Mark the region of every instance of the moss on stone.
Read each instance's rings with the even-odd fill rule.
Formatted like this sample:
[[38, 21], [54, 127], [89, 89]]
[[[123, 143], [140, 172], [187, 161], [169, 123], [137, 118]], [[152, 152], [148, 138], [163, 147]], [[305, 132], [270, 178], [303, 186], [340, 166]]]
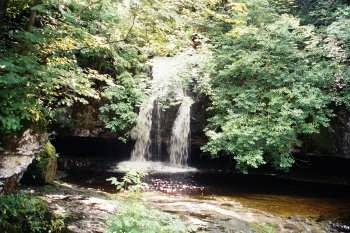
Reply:
[[250, 224], [252, 229], [255, 233], [277, 233], [278, 231], [278, 227], [272, 224], [266, 223], [252, 223]]
[[41, 152], [38, 153], [33, 161], [33, 162], [29, 167], [23, 179], [27, 182], [35, 184], [45, 184], [52, 183], [54, 180], [56, 174], [57, 168], [57, 160], [55, 147], [49, 142], [47, 142], [44, 146]]

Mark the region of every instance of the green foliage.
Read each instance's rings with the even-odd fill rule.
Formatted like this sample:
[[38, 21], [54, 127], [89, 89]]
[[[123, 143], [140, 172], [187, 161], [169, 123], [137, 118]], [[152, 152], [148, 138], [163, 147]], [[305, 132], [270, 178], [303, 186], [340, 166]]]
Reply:
[[2, 91], [0, 95], [0, 134], [7, 134], [15, 133], [26, 127], [35, 126], [45, 127], [59, 118], [60, 111], [65, 108], [70, 108], [76, 104], [88, 104], [97, 100], [100, 108], [100, 119], [104, 124], [106, 128], [119, 135], [125, 140], [128, 131], [134, 123], [136, 106], [141, 102], [145, 79], [148, 75], [145, 63], [147, 57], [159, 54], [174, 54], [182, 47], [189, 44], [189, 28], [183, 30], [186, 24], [179, 15], [179, 10], [182, 5], [181, 1], [172, 2], [167, 0], [160, 1], [148, 0], [126, 2], [106, 0], [92, 2], [88, 0], [66, 0], [62, 1], [44, 0], [37, 1], [27, 0], [9, 0], [0, 4], [5, 9], [5, 13], [0, 12], [0, 17], [4, 18], [5, 23], [0, 25], [0, 87]]
[[146, 174], [142, 172], [132, 170], [130, 171], [129, 171], [122, 177], [120, 181], [115, 177], [108, 178], [107, 181], [110, 181], [112, 185], [113, 185], [117, 188], [116, 189], [118, 192], [129, 191], [137, 193], [141, 191], [142, 187], [142, 179]]
[[[106, 100], [104, 105], [100, 109], [100, 118], [105, 125], [105, 127], [113, 132], [121, 132], [119, 131], [129, 132], [131, 126], [135, 123], [137, 115], [134, 110], [136, 105], [138, 105], [142, 95], [136, 84], [134, 79], [127, 73], [122, 73], [119, 78], [122, 85], [116, 85], [108, 87], [104, 90], [103, 95], [104, 99]], [[124, 133], [124, 136], [119, 137], [125, 140], [128, 133]]]
[[39, 122], [43, 113], [39, 101], [36, 97], [38, 93], [38, 88], [37, 84], [41, 81], [38, 70], [40, 69], [37, 59], [31, 55], [14, 55], [0, 58], [0, 73], [1, 77], [0, 84], [1, 89], [0, 96], [0, 132], [5, 133], [16, 131], [22, 128], [25, 122]]
[[[119, 3], [106, 0], [89, 5], [89, 1], [63, 1], [59, 5], [54, 1], [45, 0], [36, 5], [31, 1], [27, 1], [26, 6], [12, 4], [12, 0], [7, 4], [8, 12], [21, 11], [30, 7], [37, 12], [35, 25], [42, 25], [29, 31], [24, 30], [27, 26], [28, 14], [10, 14], [7, 25], [2, 26], [3, 31], [0, 36], [0, 53], [0, 74], [1, 78], [0, 85], [1, 90], [0, 97], [0, 134], [16, 133], [24, 127], [35, 125], [45, 126], [57, 117], [56, 110], [72, 106], [76, 103], [88, 104], [92, 100], [100, 99], [108, 105], [101, 107], [103, 120], [107, 128], [115, 132], [124, 132], [134, 121], [134, 107], [140, 96], [137, 80], [144, 71], [142, 62], [145, 58], [144, 54], [139, 53], [136, 46], [131, 43], [127, 44], [123, 41], [116, 43], [110, 41], [111, 34], [118, 33], [123, 34], [124, 29], [119, 24], [118, 9], [122, 8]], [[114, 92], [124, 90], [119, 95]], [[114, 117], [108, 117], [116, 112]], [[115, 86], [120, 87], [117, 91]], [[120, 96], [126, 94], [125, 98]]]
[[56, 233], [61, 232], [64, 224], [61, 218], [55, 217], [49, 210], [46, 202], [38, 198], [32, 197], [27, 195], [19, 194], [12, 194], [10, 195], [4, 195], [0, 196], [0, 231], [6, 233], [20, 233], [24, 232], [29, 233]]
[[211, 103], [209, 110], [212, 115], [206, 128], [209, 141], [203, 148], [216, 156], [225, 153], [234, 157], [240, 170], [245, 171], [268, 163], [279, 169], [287, 169], [295, 162], [290, 152], [300, 144], [299, 137], [305, 134], [317, 133], [321, 127], [326, 127], [333, 115], [333, 108], [340, 106], [350, 107], [349, 70], [348, 65], [350, 49], [350, 7], [345, 0], [298, 1], [284, 0], [277, 1], [265, 0], [208, 0], [200, 1], [182, 0], [96, 1], [84, 0], [42, 1], [22, 0], [7, 0], [0, 3], [0, 18], [4, 19], [0, 27], [0, 135], [15, 133], [26, 127], [35, 126], [44, 128], [58, 120], [60, 113], [79, 104], [98, 103], [99, 118], [107, 129], [126, 139], [135, 122], [137, 106], [142, 102], [147, 85], [147, 59], [155, 55], [172, 55], [190, 44], [190, 36], [195, 32], [209, 38], [213, 59], [207, 66], [197, 88], [210, 97]]
[[108, 228], [107, 233], [138, 233], [145, 232], [178, 233], [182, 233], [188, 232], [185, 225], [178, 219], [167, 213], [162, 212], [145, 205], [141, 202], [137, 200], [133, 199], [129, 199], [123, 203], [119, 212], [108, 221]]
[[299, 20], [294, 16], [285, 14], [281, 15], [270, 6], [268, 1], [258, 1], [247, 0], [231, 4], [231, 10], [220, 11], [214, 15], [214, 21], [217, 26], [212, 32], [214, 43], [214, 52], [212, 62], [208, 67], [210, 78], [206, 86], [211, 88], [205, 90], [212, 100], [210, 110], [214, 116], [209, 119], [209, 124], [206, 130], [209, 141], [204, 149], [214, 155], [224, 152], [233, 155], [239, 169], [246, 172], [249, 167], [256, 168], [264, 164], [269, 163], [280, 169], [288, 169], [294, 162], [291, 152], [294, 147], [300, 144], [298, 135], [317, 133], [321, 127], [327, 126], [332, 115], [331, 105], [337, 100], [337, 104], [344, 102], [344, 96], [339, 92], [334, 91], [335, 86], [347, 85], [349, 79], [347, 68], [335, 57], [330, 57], [322, 37], [318, 35], [313, 26], [301, 25]]
[[17, 16], [30, 9], [30, 8], [33, 4], [35, 0], [3, 0], [4, 2], [3, 4], [4, 8], [0, 10], [4, 10], [5, 14], [5, 16], [12, 19], [17, 17]]
[[328, 25], [335, 21], [338, 15], [338, 10], [346, 9], [348, 6], [348, 2], [343, 0], [321, 0], [317, 1], [314, 0], [310, 1], [299, 1], [298, 4], [295, 4], [299, 10], [298, 15], [302, 20], [306, 24], [312, 24], [321, 27]]

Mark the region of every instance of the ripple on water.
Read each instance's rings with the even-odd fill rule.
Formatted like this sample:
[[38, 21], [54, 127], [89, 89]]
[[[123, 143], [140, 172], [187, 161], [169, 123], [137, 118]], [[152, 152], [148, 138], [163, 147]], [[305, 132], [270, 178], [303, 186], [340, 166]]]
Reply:
[[144, 161], [125, 161], [123, 162], [119, 162], [109, 169], [109, 172], [126, 172], [131, 170], [135, 170], [150, 174], [175, 173], [188, 173], [195, 172], [199, 171], [195, 168], [186, 166], [175, 166], [164, 162]]
[[[71, 182], [90, 187], [97, 187], [112, 192], [115, 190], [105, 179], [111, 176], [116, 175], [121, 177], [125, 171], [133, 169], [141, 170], [149, 174], [143, 179], [147, 185], [145, 191], [163, 193], [170, 203], [173, 196], [175, 201], [181, 197], [187, 197], [186, 202], [200, 203], [202, 205], [214, 202], [221, 206], [224, 209], [235, 209], [238, 207], [231, 203], [241, 203], [243, 212], [249, 209], [254, 209], [280, 217], [299, 221], [297, 215], [303, 219], [311, 219], [318, 222], [332, 221], [334, 224], [333, 228], [340, 229], [344, 229], [348, 227], [348, 216], [350, 216], [350, 199], [347, 194], [349, 189], [344, 189], [330, 185], [322, 185], [322, 189], [316, 185], [311, 184], [289, 183], [284, 180], [277, 180], [272, 177], [259, 177], [253, 176], [249, 180], [247, 176], [231, 175], [206, 174], [201, 171], [193, 168], [185, 167], [174, 167], [166, 163], [158, 162], [121, 162], [112, 167], [110, 173], [106, 173], [91, 175], [91, 182], [87, 182], [86, 177], [80, 173], [80, 176], [69, 176], [67, 179]], [[151, 193], [153, 197], [158, 196], [154, 193]]]

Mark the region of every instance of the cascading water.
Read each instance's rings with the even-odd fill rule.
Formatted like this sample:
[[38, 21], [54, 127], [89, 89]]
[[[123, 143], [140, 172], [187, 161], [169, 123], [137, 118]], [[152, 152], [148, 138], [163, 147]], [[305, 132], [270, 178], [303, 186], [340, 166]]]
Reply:
[[165, 159], [174, 165], [181, 166], [186, 166], [189, 152], [190, 126], [190, 110], [193, 100], [186, 94], [183, 82], [180, 74], [186, 70], [193, 61], [195, 57], [192, 53], [185, 52], [173, 57], [157, 57], [152, 60], [152, 74], [153, 78], [151, 82], [151, 93], [148, 99], [141, 106], [136, 125], [131, 134], [136, 141], [130, 160], [137, 161], [154, 160], [159, 161], [164, 160], [162, 146], [162, 101], [168, 101], [179, 106], [170, 135], [170, 142], [168, 146], [169, 158]]
[[152, 115], [154, 102], [154, 98], [150, 98], [140, 109], [139, 115], [136, 126], [133, 130], [132, 135], [132, 137], [136, 139], [136, 144], [135, 142], [134, 148], [132, 152], [131, 159], [135, 161], [141, 161], [146, 160], [145, 155], [148, 158], [152, 157], [151, 156], [149, 152], [149, 148], [151, 143], [150, 137], [152, 122]]
[[155, 155], [156, 159], [159, 160], [161, 159], [162, 151], [162, 143], [161, 126], [161, 107], [159, 102], [157, 102], [156, 105], [155, 121], [156, 125], [156, 129], [155, 142], [156, 146]]
[[183, 165], [187, 164], [188, 157], [189, 151], [188, 151], [190, 135], [190, 110], [192, 103], [192, 99], [188, 97], [184, 97], [177, 114], [172, 131], [169, 150], [170, 154], [170, 164]]

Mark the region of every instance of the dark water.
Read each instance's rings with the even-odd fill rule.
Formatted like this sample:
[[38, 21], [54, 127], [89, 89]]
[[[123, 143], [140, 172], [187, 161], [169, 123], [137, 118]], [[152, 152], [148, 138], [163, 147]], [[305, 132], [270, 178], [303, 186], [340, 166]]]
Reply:
[[[144, 178], [145, 185], [145, 191], [158, 191], [169, 194], [176, 195], [187, 195], [197, 199], [234, 200], [239, 202], [244, 206], [257, 209], [282, 217], [300, 216], [312, 218], [319, 221], [328, 220], [338, 223], [340, 227], [347, 229], [350, 213], [350, 187], [345, 185], [330, 185], [287, 180], [271, 176], [255, 175], [239, 175], [212, 173], [191, 172], [193, 173], [175, 173], [169, 174], [165, 173], [151, 174]], [[76, 184], [87, 187], [103, 190], [111, 193], [115, 192], [115, 187], [105, 180], [112, 176], [121, 177], [123, 173], [93, 172], [86, 172], [68, 173], [68, 176], [63, 180]]]
[[[206, 170], [205, 172], [153, 173], [145, 177], [144, 181], [147, 185], [144, 191], [156, 191], [171, 195], [188, 196], [193, 199], [210, 200], [228, 200], [237, 201], [246, 207], [257, 209], [279, 216], [286, 217], [302, 216], [318, 221], [331, 220], [334, 224], [334, 228], [341, 232], [350, 232], [350, 178], [349, 170], [350, 160], [344, 160], [324, 158], [317, 158], [308, 160], [304, 157], [296, 163], [289, 175], [278, 173], [274, 175], [263, 175], [264, 172], [269, 173], [269, 169], [259, 174], [242, 175], [216, 172], [225, 166], [232, 167], [232, 163], [224, 160], [220, 161], [206, 159], [206, 157], [198, 157], [194, 152], [191, 157], [192, 162], [199, 162], [192, 165], [213, 170]], [[61, 142], [56, 140], [55, 145], [61, 155], [60, 166], [67, 174], [64, 181], [87, 187], [114, 193], [116, 189], [106, 179], [113, 176], [120, 178], [123, 174], [119, 172], [106, 172], [118, 161], [128, 159], [132, 145], [116, 145], [114, 140], [98, 140], [84, 139], [74, 140], [70, 138]], [[70, 170], [75, 172], [66, 172]]]

